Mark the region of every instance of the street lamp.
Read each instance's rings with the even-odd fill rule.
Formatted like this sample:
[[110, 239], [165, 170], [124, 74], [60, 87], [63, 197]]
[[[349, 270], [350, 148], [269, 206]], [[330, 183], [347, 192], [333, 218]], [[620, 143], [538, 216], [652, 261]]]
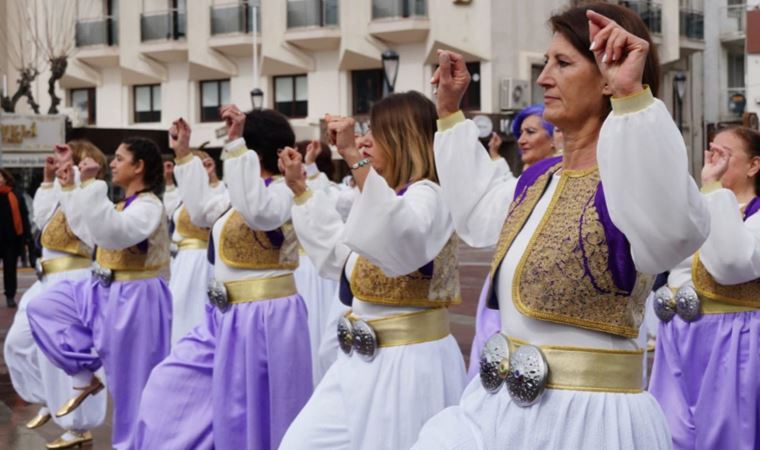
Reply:
[[387, 85], [389, 93], [393, 93], [395, 86], [398, 73], [399, 63], [399, 54], [390, 48], [382, 53], [381, 57], [385, 81]]
[[674, 75], [673, 80], [673, 87], [677, 104], [677, 117], [678, 115], [677, 124], [680, 132], [682, 131], [683, 101], [685, 93], [686, 83], [686, 76], [683, 72], [679, 72]]
[[254, 110], [260, 110], [263, 105], [263, 100], [264, 94], [262, 90], [258, 88], [255, 88], [250, 91], [250, 95], [252, 106]]

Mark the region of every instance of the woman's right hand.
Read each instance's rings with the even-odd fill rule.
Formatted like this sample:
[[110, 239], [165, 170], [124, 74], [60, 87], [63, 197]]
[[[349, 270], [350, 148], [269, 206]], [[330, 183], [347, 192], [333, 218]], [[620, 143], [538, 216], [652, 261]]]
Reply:
[[710, 142], [709, 150], [704, 151], [704, 157], [705, 163], [701, 173], [702, 186], [712, 183], [719, 182], [728, 169], [731, 156], [730, 151], [724, 147]]
[[166, 186], [174, 186], [174, 181], [173, 176], [174, 164], [172, 161], [164, 161], [163, 166], [163, 172]]
[[188, 123], [183, 118], [179, 118], [173, 122], [169, 130], [170, 147], [174, 152], [177, 159], [180, 159], [190, 154], [190, 145], [191, 129]]
[[328, 135], [332, 144], [336, 146], [339, 153], [349, 166], [361, 160], [362, 156], [356, 147], [356, 143], [354, 135], [355, 127], [355, 121], [352, 117], [332, 116], [328, 114], [324, 117], [327, 124]]
[[304, 168], [302, 162], [302, 158], [299, 152], [290, 147], [285, 147], [279, 154], [278, 166], [285, 179], [287, 185], [296, 196], [300, 195], [307, 190]]
[[67, 161], [60, 164], [56, 174], [57, 178], [58, 177], [60, 185], [63, 187], [72, 187], [74, 184], [74, 180], [73, 161]]
[[313, 140], [308, 143], [306, 148], [305, 157], [304, 161], [306, 165], [310, 165], [315, 163], [318, 156], [321, 152], [321, 143], [317, 140]]
[[48, 156], [45, 161], [43, 172], [43, 182], [47, 183], [51, 183], [54, 181], [58, 167], [58, 164], [56, 160], [56, 157], [52, 156]]
[[443, 50], [438, 50], [438, 61], [439, 65], [431, 79], [431, 84], [437, 86], [437, 100], [436, 105], [439, 119], [445, 118], [459, 110], [462, 99], [469, 85], [471, 78], [462, 55], [454, 52]]
[[80, 178], [81, 182], [87, 181], [96, 177], [101, 168], [100, 165], [92, 158], [88, 157], [79, 162]]

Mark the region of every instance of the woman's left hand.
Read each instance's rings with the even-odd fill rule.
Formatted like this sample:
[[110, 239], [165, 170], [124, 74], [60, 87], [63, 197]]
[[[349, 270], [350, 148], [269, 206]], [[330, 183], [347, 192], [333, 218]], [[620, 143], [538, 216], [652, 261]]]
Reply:
[[95, 178], [100, 169], [100, 165], [93, 159], [89, 157], [87, 157], [79, 163], [80, 176], [80, 180], [83, 182]]
[[594, 11], [588, 10], [589, 28], [591, 44], [591, 49], [594, 53], [599, 70], [610, 88], [614, 97], [623, 97], [635, 94], [643, 90], [642, 79], [649, 49], [649, 43], [645, 40], [626, 30], [614, 21]]
[[302, 162], [301, 154], [296, 150], [286, 146], [279, 154], [278, 166], [285, 179], [287, 185], [296, 196], [301, 194], [306, 191], [306, 179]]
[[731, 156], [730, 151], [724, 147], [710, 142], [710, 149], [704, 152], [704, 156], [705, 164], [701, 173], [701, 180], [703, 186], [711, 183], [718, 182], [726, 172], [728, 168]]

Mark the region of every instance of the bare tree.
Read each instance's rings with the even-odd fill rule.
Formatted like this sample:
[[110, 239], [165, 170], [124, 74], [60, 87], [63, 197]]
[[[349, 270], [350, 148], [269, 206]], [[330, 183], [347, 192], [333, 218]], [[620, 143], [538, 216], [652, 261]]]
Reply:
[[26, 31], [30, 28], [31, 17], [25, 8], [23, 0], [17, 0], [7, 4], [10, 20], [6, 20], [10, 27], [6, 30], [4, 44], [8, 51], [8, 58], [11, 65], [19, 74], [16, 91], [12, 96], [7, 93], [0, 98], [0, 106], [6, 112], [15, 112], [16, 105], [22, 97], [26, 97], [29, 105], [36, 114], [40, 113], [39, 106], [35, 100], [32, 89], [32, 85], [40, 73], [42, 62], [38, 48], [33, 39]]

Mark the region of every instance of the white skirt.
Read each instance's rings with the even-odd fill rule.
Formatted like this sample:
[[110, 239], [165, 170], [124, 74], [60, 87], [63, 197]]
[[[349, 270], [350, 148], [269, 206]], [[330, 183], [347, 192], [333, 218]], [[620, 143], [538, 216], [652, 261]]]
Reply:
[[647, 391], [637, 394], [597, 393], [593, 392], [547, 389], [538, 404], [525, 408], [513, 404], [505, 388], [492, 395], [486, 392], [481, 384], [480, 377], [476, 376], [467, 387], [459, 405], [446, 409], [431, 419], [424, 427], [413, 450], [428, 450], [564, 449], [571, 450], [587, 449], [656, 450], [673, 448], [666, 420], [656, 400]]
[[[105, 389], [95, 396], [89, 397], [77, 410], [63, 417], [55, 417], [55, 412], [77, 393], [74, 389], [73, 378], [57, 367], [38, 349], [32, 335], [26, 312], [31, 301], [42, 301], [39, 295], [57, 282], [63, 280], [82, 280], [90, 277], [90, 269], [79, 269], [48, 275], [43, 282], [36, 282], [23, 296], [13, 323], [6, 339], [5, 350], [5, 358], [11, 374], [12, 384], [21, 397], [28, 402], [42, 404], [50, 410], [54, 422], [63, 429], [80, 431], [93, 429], [102, 424], [106, 417], [107, 397]], [[97, 373], [102, 381], [106, 382], [102, 368]]]
[[280, 446], [282, 450], [351, 449], [382, 449], [395, 450], [408, 449], [416, 440], [419, 430], [428, 419], [458, 400], [465, 382], [465, 373], [462, 355], [454, 338], [450, 335], [440, 340], [412, 345], [381, 348], [373, 361], [367, 362], [356, 355], [347, 356], [341, 352], [320, 383], [309, 401], [288, 430]]
[[207, 251], [203, 249], [188, 249], [179, 251], [176, 256], [171, 262], [171, 277], [169, 283], [169, 288], [172, 294], [172, 322], [171, 341], [172, 345], [185, 335], [195, 326], [203, 320], [207, 301], [207, 289], [209, 277], [213, 274], [212, 267], [207, 260]]
[[[298, 268], [294, 271], [294, 275], [298, 292], [303, 298], [307, 308], [309, 333], [311, 347], [313, 383], [315, 387], [322, 378], [335, 357], [333, 352], [329, 361], [321, 361], [319, 356], [322, 340], [326, 327], [333, 320], [331, 304], [336, 300], [338, 285], [336, 281], [321, 277], [310, 259], [305, 255], [300, 255]], [[334, 346], [337, 350], [337, 338]], [[337, 325], [337, 319], [334, 320]]]

